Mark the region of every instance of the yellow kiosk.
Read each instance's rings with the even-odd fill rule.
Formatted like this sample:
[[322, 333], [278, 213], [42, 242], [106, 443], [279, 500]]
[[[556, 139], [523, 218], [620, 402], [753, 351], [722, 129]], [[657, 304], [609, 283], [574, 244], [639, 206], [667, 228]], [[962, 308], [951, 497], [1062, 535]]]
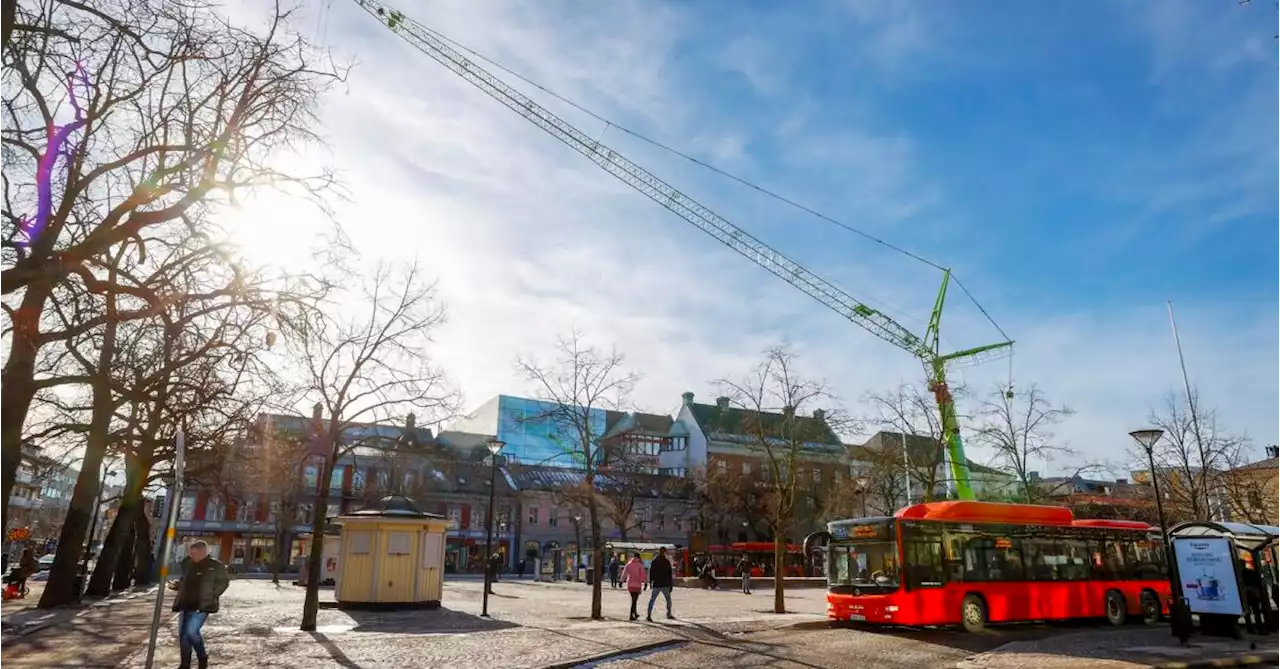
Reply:
[[360, 510], [337, 518], [336, 522], [341, 525], [341, 546], [335, 596], [340, 607], [437, 608], [442, 597], [447, 520], [442, 516], [421, 511], [412, 500], [404, 496], [394, 495], [385, 497]]

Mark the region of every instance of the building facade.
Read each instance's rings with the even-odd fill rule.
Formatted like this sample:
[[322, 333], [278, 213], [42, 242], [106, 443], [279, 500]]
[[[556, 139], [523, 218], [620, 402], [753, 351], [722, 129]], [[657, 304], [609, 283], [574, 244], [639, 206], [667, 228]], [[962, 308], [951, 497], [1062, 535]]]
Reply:
[[[564, 419], [564, 413], [552, 402], [505, 395], [499, 395], [483, 404], [473, 412], [450, 425], [450, 430], [455, 433], [479, 435], [492, 435], [505, 443], [503, 454], [509, 461], [522, 464], [555, 466], [573, 468], [582, 466], [581, 458], [574, 446], [582, 442], [577, 428]], [[591, 407], [586, 414], [591, 437], [597, 439], [606, 433], [607, 411]]]

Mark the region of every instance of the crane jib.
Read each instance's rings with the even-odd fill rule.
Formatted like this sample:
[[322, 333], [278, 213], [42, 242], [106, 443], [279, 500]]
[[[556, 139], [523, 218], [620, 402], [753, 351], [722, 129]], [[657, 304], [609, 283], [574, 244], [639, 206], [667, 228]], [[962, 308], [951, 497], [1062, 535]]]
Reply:
[[[921, 360], [930, 372], [931, 382], [946, 389], [945, 368], [947, 362], [1010, 346], [1011, 341], [943, 355], [937, 349], [937, 328], [949, 273], [945, 275], [928, 334], [921, 338], [881, 312], [865, 304], [722, 217], [625, 157], [579, 130], [459, 53], [425, 27], [377, 0], [354, 0], [406, 41], [462, 78], [596, 164], [605, 171], [738, 253], [879, 338], [904, 350]], [[973, 495], [953, 404], [940, 402], [944, 442], [947, 446], [957, 478], [957, 492], [962, 499], [972, 499]]]

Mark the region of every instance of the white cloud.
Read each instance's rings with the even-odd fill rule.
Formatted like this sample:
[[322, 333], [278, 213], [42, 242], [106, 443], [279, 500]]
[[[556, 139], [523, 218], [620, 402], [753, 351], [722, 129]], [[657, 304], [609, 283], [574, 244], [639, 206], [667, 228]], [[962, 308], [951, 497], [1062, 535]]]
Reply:
[[[670, 411], [686, 389], [706, 398], [714, 394], [713, 380], [745, 373], [765, 346], [786, 338], [798, 346], [811, 373], [827, 377], [846, 400], [920, 377], [919, 363], [836, 316], [615, 180], [355, 11], [333, 8], [327, 37], [345, 49], [358, 49], [362, 65], [351, 74], [350, 93], [331, 97], [326, 115], [337, 159], [350, 184], [353, 204], [342, 211], [348, 233], [367, 256], [419, 257], [439, 279], [452, 319], [437, 339], [439, 360], [460, 380], [472, 406], [497, 393], [525, 393], [533, 390], [512, 368], [516, 354], [545, 352], [558, 336], [576, 325], [598, 344], [617, 344], [644, 378], [633, 400], [643, 410]], [[721, 132], [732, 123], [733, 109], [693, 112], [672, 54], [683, 25], [678, 11], [648, 3], [612, 3], [574, 14], [545, 4], [455, 3], [445, 9], [432, 4], [417, 17], [594, 109], [638, 118], [677, 147]], [[1037, 382], [1056, 399], [1080, 411], [1059, 433], [1092, 458], [1113, 458], [1151, 405], [1176, 384], [1176, 363], [1159, 310], [1112, 307], [1085, 314], [1059, 313], [1047, 304], [1006, 306], [996, 314], [1019, 343], [1015, 360], [1019, 383]], [[1274, 314], [1236, 321], [1218, 305], [1186, 305], [1186, 346], [1207, 398], [1220, 406], [1231, 424], [1269, 442], [1276, 440]], [[910, 137], [873, 135], [854, 128], [839, 136], [805, 135], [804, 124], [793, 124], [795, 159], [829, 172], [828, 189], [845, 170], [864, 178], [857, 197], [869, 211], [907, 216], [940, 197], [916, 171]], [[878, 297], [922, 319], [932, 304], [933, 276], [885, 270], [879, 249], [843, 259], [849, 265], [831, 273], [861, 294]], [[948, 342], [963, 347], [996, 338], [953, 292], [956, 308], [946, 320]], [[917, 20], [909, 18], [882, 39], [885, 52], [903, 57], [922, 47]], [[768, 231], [742, 200], [713, 196], [705, 204], [741, 215], [744, 227], [779, 245], [787, 236]], [[1005, 366], [999, 364], [956, 376], [976, 387], [1003, 377]], [[863, 21], [902, 19], [891, 6], [854, 6]], [[594, 122], [581, 126], [591, 134], [602, 129]], [[836, 265], [828, 254], [820, 265]]]

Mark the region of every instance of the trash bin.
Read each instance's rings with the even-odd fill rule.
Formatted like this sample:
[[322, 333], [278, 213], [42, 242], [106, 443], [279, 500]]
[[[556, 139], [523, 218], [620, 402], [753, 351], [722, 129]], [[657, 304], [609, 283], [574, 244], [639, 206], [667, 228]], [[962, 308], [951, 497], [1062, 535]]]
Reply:
[[586, 584], [591, 587], [594, 583], [594, 570], [586, 570]]

